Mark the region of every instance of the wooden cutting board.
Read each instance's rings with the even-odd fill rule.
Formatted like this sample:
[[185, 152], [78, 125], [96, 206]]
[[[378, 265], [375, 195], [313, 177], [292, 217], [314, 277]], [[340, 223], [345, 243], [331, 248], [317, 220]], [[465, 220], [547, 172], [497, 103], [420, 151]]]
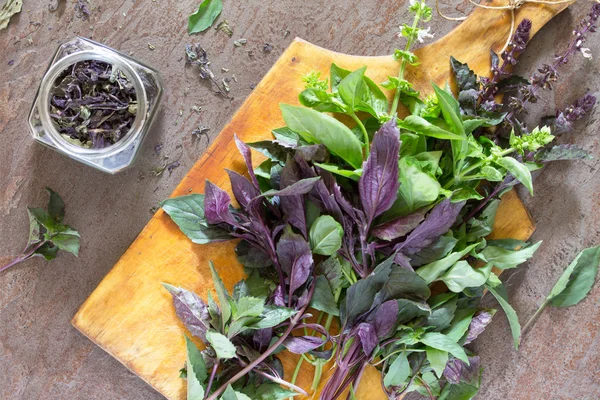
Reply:
[[[185, 399], [185, 381], [179, 378], [179, 371], [185, 361], [184, 328], [175, 315], [170, 296], [160, 283], [165, 282], [184, 287], [206, 297], [208, 291], [213, 289], [207, 262], [212, 260], [229, 290], [244, 275], [234, 256], [234, 241], [200, 246], [190, 242], [164, 212], [159, 210], [114, 267], [82, 306], [71, 322], [75, 327], [169, 399]], [[284, 125], [278, 106], [280, 102], [298, 104], [297, 96], [304, 86], [301, 77], [312, 70], [320, 71], [326, 77], [332, 62], [344, 68], [353, 70], [366, 65], [366, 74], [376, 82], [383, 82], [389, 75], [397, 75], [398, 64], [391, 56], [365, 57], [341, 54], [318, 47], [296, 38], [243, 104], [203, 156], [188, 173], [172, 194], [176, 196], [203, 192], [206, 178], [227, 190], [231, 189], [224, 168], [244, 173], [245, 167], [233, 141], [234, 132], [244, 141], [255, 141], [270, 138], [270, 130]], [[430, 93], [430, 79], [441, 85], [449, 78], [449, 56], [470, 64], [477, 74], [486, 75], [490, 70], [490, 49], [500, 51], [510, 30], [510, 13], [478, 9], [464, 22], [445, 37], [416, 51], [424, 67], [408, 70], [408, 78], [421, 92]], [[534, 225], [520, 200], [512, 191], [505, 196], [499, 209], [493, 236], [499, 238], [509, 237], [525, 240], [534, 232]], [[551, 6], [526, 4], [516, 12], [516, 21], [531, 18], [535, 32], [568, 5]], [[357, 395], [359, 399], [385, 399], [376, 371], [372, 368], [366, 372]], [[287, 377], [291, 376], [297, 357], [292, 355], [282, 357]], [[310, 387], [311, 367], [305, 363], [305, 373], [299, 377], [299, 386]], [[255, 166], [263, 159], [254, 153]]]

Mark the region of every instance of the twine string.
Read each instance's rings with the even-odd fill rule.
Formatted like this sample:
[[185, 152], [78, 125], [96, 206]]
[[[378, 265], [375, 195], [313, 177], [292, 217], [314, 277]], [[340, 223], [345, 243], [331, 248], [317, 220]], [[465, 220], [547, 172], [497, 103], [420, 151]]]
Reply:
[[[479, 8], [494, 10], [503, 10], [510, 11], [511, 17], [511, 25], [507, 39], [500, 53], [504, 52], [508, 47], [514, 33], [515, 25], [515, 10], [519, 9], [523, 4], [529, 3], [551, 5], [573, 2], [575, 0], [553, 0], [555, 1], [547, 0], [508, 0], [508, 4], [504, 5], [492, 6], [477, 3], [473, 0], [468, 0], [470, 3]], [[439, 7], [439, 0], [436, 0], [436, 11], [441, 17], [449, 21], [464, 21], [468, 16], [460, 17], [451, 17], [444, 14]]]

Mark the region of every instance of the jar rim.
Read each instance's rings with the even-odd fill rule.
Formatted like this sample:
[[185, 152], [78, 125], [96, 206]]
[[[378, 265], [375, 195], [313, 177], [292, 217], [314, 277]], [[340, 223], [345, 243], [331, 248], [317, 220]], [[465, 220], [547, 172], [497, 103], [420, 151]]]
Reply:
[[[39, 98], [40, 103], [38, 110], [41, 123], [58, 149], [70, 155], [84, 155], [102, 158], [112, 156], [128, 146], [141, 133], [148, 116], [148, 104], [145, 88], [139, 75], [126, 59], [111, 51], [93, 50], [86, 50], [68, 55], [56, 62], [46, 73], [42, 81]], [[135, 118], [130, 129], [121, 140], [107, 147], [98, 149], [88, 149], [71, 143], [61, 136], [50, 116], [50, 103], [51, 89], [59, 75], [71, 65], [86, 60], [94, 60], [109, 63], [123, 72], [132, 83], [136, 93], [137, 106]]]

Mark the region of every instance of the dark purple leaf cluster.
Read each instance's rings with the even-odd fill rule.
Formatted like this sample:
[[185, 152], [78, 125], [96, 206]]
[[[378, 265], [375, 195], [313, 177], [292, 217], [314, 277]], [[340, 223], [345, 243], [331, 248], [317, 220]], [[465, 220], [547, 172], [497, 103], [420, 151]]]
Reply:
[[77, 141], [84, 147], [103, 148], [111, 145], [122, 139], [131, 128], [137, 112], [137, 96], [132, 83], [120, 70], [116, 69], [109, 63], [95, 60], [85, 60], [74, 64], [69, 67], [57, 78], [51, 90], [50, 115], [60, 134]]
[[518, 63], [518, 56], [525, 50], [530, 37], [532, 26], [532, 22], [525, 18], [517, 27], [510, 42], [506, 50], [502, 52], [501, 57], [503, 61], [500, 66], [498, 56], [492, 51], [491, 53], [492, 57], [492, 78], [480, 77], [482, 88], [479, 98], [480, 104], [487, 104], [487, 108], [496, 108], [494, 101], [494, 97], [498, 92], [498, 85], [505, 79], [511, 76], [510, 68]]

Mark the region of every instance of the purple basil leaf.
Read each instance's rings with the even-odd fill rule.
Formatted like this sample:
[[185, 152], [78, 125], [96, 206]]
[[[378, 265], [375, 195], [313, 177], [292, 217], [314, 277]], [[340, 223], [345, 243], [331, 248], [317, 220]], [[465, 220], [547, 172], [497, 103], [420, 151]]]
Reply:
[[249, 146], [239, 139], [235, 133], [234, 135], [234, 139], [237, 147], [244, 159], [252, 182], [258, 190], [259, 186], [258, 181], [254, 173], [254, 170], [252, 164], [251, 150]]
[[[307, 231], [305, 211], [305, 197], [302, 195], [295, 195], [293, 196], [286, 196], [280, 197], [280, 203], [284, 216], [285, 221], [299, 230], [306, 239], [307, 235]], [[290, 186], [299, 181], [299, 171], [296, 162], [290, 157], [289, 157], [282, 171], [280, 184], [282, 189]]]
[[394, 257], [394, 262], [399, 265], [406, 269], [413, 271], [414, 271], [413, 267], [411, 265], [410, 261], [411, 261], [409, 257], [400, 252], [396, 252], [395, 256]]
[[324, 145], [320, 144], [315, 145], [309, 145], [298, 147], [295, 152], [307, 161], [312, 162], [317, 162], [321, 163], [329, 161], [329, 153]]
[[371, 234], [380, 239], [390, 241], [406, 235], [416, 228], [425, 218], [426, 209], [422, 209], [408, 215], [399, 217], [377, 226], [371, 230]]
[[443, 375], [450, 384], [458, 384], [462, 382], [475, 386], [478, 384], [481, 371], [481, 366], [480, 359], [477, 355], [473, 357], [468, 357], [469, 365], [467, 365], [462, 361], [455, 358], [448, 361], [444, 370]]
[[367, 227], [378, 216], [390, 208], [396, 199], [399, 186], [398, 173], [398, 163], [400, 146], [399, 133], [395, 118], [387, 122], [375, 133], [371, 148], [371, 152], [367, 160], [363, 165], [363, 172], [359, 182], [359, 191], [363, 206], [367, 219]]
[[497, 310], [482, 310], [477, 313], [473, 318], [469, 326], [466, 341], [465, 339], [464, 346], [472, 342], [484, 331], [486, 327], [491, 321]]
[[303, 324], [297, 328], [296, 329], [304, 328], [312, 330], [316, 332], [318, 332], [325, 336], [326, 336], [328, 340], [330, 335], [329, 332], [322, 325], [315, 323], [307, 323]]
[[231, 200], [228, 194], [223, 190], [207, 180], [205, 186], [204, 210], [206, 219], [209, 224], [217, 224], [225, 222], [233, 225], [234, 221], [229, 208]]
[[300, 309], [306, 305], [310, 300], [309, 296], [310, 294], [309, 290], [307, 289], [305, 289], [302, 293], [300, 297], [298, 298], [296, 306], [297, 309]]
[[233, 194], [235, 198], [242, 207], [246, 208], [252, 199], [259, 195], [260, 193], [252, 183], [245, 177], [234, 171], [226, 170], [229, 176]]
[[289, 336], [282, 344], [291, 352], [297, 354], [303, 354], [310, 351], [314, 350], [321, 346], [325, 343], [325, 339], [319, 337], [309, 336], [298, 336], [300, 337]]
[[264, 193], [259, 197], [274, 196], [289, 196], [302, 195], [308, 193], [315, 186], [316, 182], [320, 180], [320, 177], [316, 177], [310, 178], [303, 179], [295, 183], [280, 190], [270, 190]]
[[448, 198], [436, 205], [421, 224], [409, 234], [405, 241], [395, 246], [395, 250], [399, 250], [404, 254], [408, 256], [416, 253], [435, 242], [441, 236], [449, 230], [455, 222], [461, 210], [465, 204], [465, 202], [452, 203]]
[[173, 302], [176, 314], [193, 336], [200, 338], [206, 343], [206, 332], [210, 327], [210, 317], [206, 303], [196, 294], [188, 290], [163, 283], [163, 286], [169, 291], [173, 298]]
[[320, 351], [318, 350], [313, 350], [308, 353], [312, 355], [315, 357], [325, 360], [329, 360], [331, 357], [333, 353], [333, 349], [329, 349], [327, 350]]
[[448, 383], [453, 384], [459, 384], [461, 379], [462, 366], [465, 364], [462, 361], [457, 359], [453, 359], [448, 361], [443, 372], [443, 376], [447, 379]]
[[260, 329], [255, 331], [252, 338], [254, 344], [259, 350], [266, 349], [270, 343], [271, 339], [273, 336], [273, 328], [266, 328]]
[[307, 281], [312, 271], [313, 263], [312, 253], [308, 243], [301, 235], [294, 233], [288, 226], [282, 235], [277, 245], [276, 251], [282, 270], [289, 276], [290, 284], [290, 295]]
[[397, 322], [396, 316], [398, 315], [399, 308], [397, 300], [389, 300], [380, 305], [375, 312], [370, 315], [367, 321], [374, 326], [378, 337], [380, 339], [388, 335], [395, 326]]
[[374, 349], [379, 342], [378, 337], [376, 330], [374, 326], [368, 323], [363, 322], [358, 325], [356, 332], [361, 341], [362, 347], [365, 354], [369, 359]]
[[272, 295], [273, 303], [277, 306], [281, 307], [285, 307], [285, 300], [282, 286], [278, 285]]
[[237, 259], [244, 267], [254, 269], [266, 268], [273, 265], [272, 261], [268, 254], [267, 255], [263, 249], [256, 246], [245, 240], [241, 240], [236, 246], [235, 251]]

